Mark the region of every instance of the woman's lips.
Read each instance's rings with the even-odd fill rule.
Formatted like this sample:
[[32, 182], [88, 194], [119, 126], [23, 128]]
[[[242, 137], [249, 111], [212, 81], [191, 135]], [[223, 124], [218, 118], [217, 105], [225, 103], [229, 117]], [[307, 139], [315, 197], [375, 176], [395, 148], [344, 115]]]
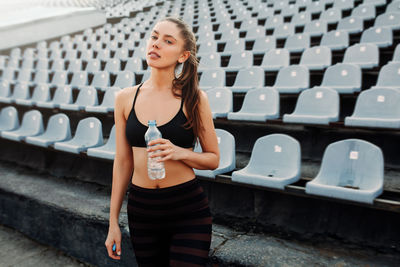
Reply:
[[151, 59], [156, 59], [160, 58], [160, 55], [157, 53], [153, 51], [151, 52], [148, 53], [148, 54]]

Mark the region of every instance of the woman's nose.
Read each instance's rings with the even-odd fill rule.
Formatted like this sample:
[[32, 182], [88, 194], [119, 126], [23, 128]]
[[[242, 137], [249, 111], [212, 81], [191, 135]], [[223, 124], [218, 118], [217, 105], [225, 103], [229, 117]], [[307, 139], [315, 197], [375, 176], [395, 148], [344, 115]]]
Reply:
[[157, 40], [155, 41], [154, 41], [152, 46], [158, 48], [159, 48], [159, 41]]

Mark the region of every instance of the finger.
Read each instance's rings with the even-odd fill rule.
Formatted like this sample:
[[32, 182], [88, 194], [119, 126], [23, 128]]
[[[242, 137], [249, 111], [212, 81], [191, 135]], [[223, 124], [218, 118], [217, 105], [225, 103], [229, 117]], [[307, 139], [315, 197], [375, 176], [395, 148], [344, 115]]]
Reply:
[[151, 152], [159, 150], [165, 150], [170, 149], [170, 146], [167, 144], [161, 144], [159, 145], [158, 145], [151, 147], [146, 150], [149, 152]]
[[150, 157], [154, 158], [155, 157], [161, 157], [161, 158], [166, 156], [172, 153], [172, 150], [170, 149], [165, 149], [167, 150], [162, 150], [151, 155]]
[[155, 139], [149, 142], [148, 145], [151, 146], [158, 144], [162, 144], [166, 142], [164, 141], [167, 140], [162, 138], [158, 138], [156, 139]]
[[158, 162], [163, 162], [171, 159], [172, 157], [172, 155], [170, 154], [166, 156], [159, 159]]
[[114, 255], [114, 252], [112, 250], [112, 245], [106, 245], [107, 250], [108, 254], [108, 255], [110, 258], [119, 260], [121, 258], [118, 256]]
[[121, 242], [119, 241], [120, 242], [116, 242], [116, 252], [119, 257], [121, 254]]

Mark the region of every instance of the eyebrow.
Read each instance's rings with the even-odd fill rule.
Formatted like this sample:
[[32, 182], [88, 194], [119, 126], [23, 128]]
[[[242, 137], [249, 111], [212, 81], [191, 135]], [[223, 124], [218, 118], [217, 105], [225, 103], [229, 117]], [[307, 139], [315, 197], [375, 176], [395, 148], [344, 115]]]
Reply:
[[[171, 35], [168, 34], [164, 36], [169, 37], [173, 38], [176, 42], [177, 41], [176, 38], [175, 38]], [[160, 33], [156, 30], [153, 30], [153, 33], [154, 31], [157, 35], [158, 34]]]

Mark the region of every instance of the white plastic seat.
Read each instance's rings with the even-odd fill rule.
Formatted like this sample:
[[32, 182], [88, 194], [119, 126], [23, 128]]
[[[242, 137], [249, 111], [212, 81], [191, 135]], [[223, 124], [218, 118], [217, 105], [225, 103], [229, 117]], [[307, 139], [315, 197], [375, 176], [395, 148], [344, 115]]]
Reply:
[[49, 83], [49, 73], [47, 69], [39, 69], [41, 70], [37, 70], [34, 76], [34, 78], [31, 84], [36, 84]]
[[324, 74], [322, 82], [321, 87], [327, 87], [331, 88], [335, 90], [341, 94], [351, 94], [355, 92], [359, 92], [361, 89], [362, 74], [361, 70], [359, 66], [354, 64], [338, 63], [334, 65], [329, 67], [328, 67]]
[[0, 82], [0, 102], [6, 103], [8, 102], [11, 95], [10, 82], [6, 80], [4, 80]]
[[272, 134], [260, 138], [255, 142], [248, 165], [243, 169], [232, 172], [232, 181], [242, 183], [278, 189], [284, 190], [285, 186], [300, 180], [301, 156], [301, 150], [299, 142], [295, 139], [287, 135], [281, 134]]
[[347, 17], [340, 20], [338, 24], [337, 30], [342, 31], [346, 31], [351, 34], [354, 34], [359, 33], [363, 31], [363, 21], [361, 18], [353, 16], [349, 17]]
[[115, 58], [110, 58], [112, 59], [107, 59], [106, 62], [104, 70], [109, 72], [110, 73], [115, 73], [121, 71], [121, 64], [119, 59]]
[[232, 87], [230, 87], [231, 91], [234, 92], [246, 92], [249, 90], [256, 88], [263, 87], [264, 85], [264, 71], [261, 67], [255, 66], [257, 67], [252, 67], [246, 68], [239, 70], [234, 83]]
[[312, 37], [314, 37], [321, 36], [327, 32], [327, 22], [323, 20], [320, 20], [316, 21], [312, 21], [306, 24], [305, 25], [303, 33], [307, 33]]
[[228, 89], [223, 87], [224, 88], [214, 88], [206, 91], [208, 98], [209, 102], [212, 113], [213, 119], [220, 118], [226, 118], [228, 113], [232, 111], [233, 107], [233, 96], [232, 91]]
[[51, 83], [54, 86], [63, 85], [67, 84], [67, 72], [65, 71], [55, 71]]
[[381, 48], [383, 48], [391, 46], [393, 42], [393, 34], [391, 29], [390, 28], [380, 27], [371, 27], [363, 32], [361, 38], [360, 43], [364, 44], [367, 43], [371, 43], [376, 45]]
[[367, 43], [361, 44], [359, 42], [359, 44], [355, 44], [347, 48], [344, 55], [343, 63], [346, 63], [355, 64], [359, 66], [363, 69], [369, 69], [378, 66], [379, 62], [379, 50], [377, 45], [371, 43]]
[[400, 129], [400, 105], [398, 104], [400, 100], [400, 91], [392, 88], [377, 88], [379, 87], [366, 90], [361, 92], [357, 99], [353, 114], [345, 118], [345, 126], [352, 127], [356, 127], [361, 126], [361, 127], [384, 128], [389, 128]]
[[336, 8], [343, 10], [348, 10], [353, 8], [354, 6], [354, 0], [335, 0], [333, 3], [333, 7]]
[[359, 202], [372, 204], [375, 198], [383, 192], [384, 170], [384, 165], [382, 152], [380, 148], [366, 141], [357, 139], [347, 139], [330, 144], [326, 149], [323, 156], [320, 170], [317, 176], [311, 181], [306, 184], [306, 193], [310, 194]]
[[278, 73], [275, 84], [272, 87], [278, 90], [279, 93], [298, 93], [303, 90], [309, 87], [309, 83], [310, 77], [308, 68], [306, 66], [298, 65], [290, 65], [290, 66], [282, 68]]
[[228, 112], [228, 120], [258, 121], [264, 122], [270, 119], [277, 119], [279, 116], [279, 112], [280, 102], [279, 93], [276, 89], [272, 88], [257, 88], [248, 91], [245, 96], [241, 109], [237, 112]]
[[398, 12], [387, 12], [378, 16], [375, 21], [374, 26], [377, 27], [383, 27], [388, 28], [392, 30], [399, 30], [400, 28], [400, 13]]
[[289, 50], [288, 50], [284, 48], [282, 49], [272, 49], [267, 52], [264, 56], [261, 65], [262, 68], [267, 71], [277, 71], [284, 67], [289, 66], [290, 60], [290, 55]]
[[353, 9], [351, 15], [354, 17], [359, 17], [363, 19], [364, 20], [370, 20], [375, 18], [376, 16], [376, 10], [375, 6], [368, 4], [361, 4]]
[[89, 59], [91, 60], [87, 61], [86, 72], [90, 73], [94, 73], [95, 72], [100, 71], [100, 69], [101, 65], [100, 60], [96, 59]]
[[134, 85], [135, 85], [135, 76], [133, 72], [124, 70], [126, 71], [120, 71], [115, 73], [117, 76], [115, 81], [113, 85], [113, 87], [117, 87], [121, 88], [130, 87]]
[[278, 26], [282, 24], [283, 24], [284, 20], [282, 15], [275, 15], [271, 17], [268, 17], [264, 25], [265, 29], [274, 29]]
[[285, 39], [295, 33], [294, 25], [290, 23], [283, 23], [285, 24], [281, 24], [275, 27], [273, 34], [273, 36], [277, 39]]
[[386, 12], [390, 12], [391, 14], [391, 12], [400, 13], [400, 1], [392, 1], [391, 3], [387, 5], [386, 10]]
[[19, 123], [18, 112], [16, 108], [12, 106], [6, 106], [1, 109], [0, 114], [0, 135], [2, 131], [12, 131], [16, 129], [20, 126]]
[[322, 12], [319, 19], [328, 23], [335, 23], [339, 22], [342, 18], [341, 13], [342, 13], [340, 9], [332, 7]]
[[307, 48], [303, 53], [301, 57], [300, 64], [301, 65], [307, 66], [309, 70], [322, 70], [326, 68], [331, 65], [332, 58], [332, 54], [330, 48], [323, 46], [312, 46], [314, 47]]
[[46, 108], [59, 108], [61, 103], [62, 104], [71, 104], [72, 102], [72, 88], [68, 85], [60, 85], [62, 86], [58, 86], [54, 94], [54, 96], [52, 100], [47, 102], [43, 101], [38, 101], [36, 102], [36, 106]]
[[88, 80], [87, 76], [88, 76], [86, 71], [76, 71], [78, 72], [74, 72], [72, 78], [71, 82], [68, 84], [73, 88], [78, 88], [78, 89], [83, 86], [86, 86], [88, 82]]
[[216, 53], [211, 53], [202, 55], [199, 64], [199, 70], [201, 71], [207, 69], [212, 69], [219, 68], [221, 65], [221, 58], [219, 54], [219, 53], [214, 52]]
[[276, 38], [272, 36], [267, 36], [263, 37], [260, 37], [256, 38], [252, 49], [253, 54], [263, 54], [267, 52], [272, 49], [275, 49], [276, 47]]
[[345, 31], [341, 31], [337, 30], [338, 31], [330, 31], [324, 34], [322, 37], [320, 45], [323, 46], [329, 47], [332, 51], [338, 50], [342, 50], [348, 47], [349, 45], [349, 33]]
[[35, 88], [32, 95], [32, 98], [28, 99], [16, 99], [16, 103], [20, 105], [31, 106], [36, 105], [36, 103], [40, 101], [42, 102], [46, 102], [50, 101], [50, 90], [48, 85], [46, 84], [38, 84]]
[[287, 37], [284, 47], [284, 48], [291, 52], [303, 52], [305, 49], [310, 47], [310, 37], [308, 34], [304, 33], [298, 33], [300, 34], [295, 34]]
[[[236, 166], [235, 145], [235, 140], [234, 136], [227, 131], [220, 129], [215, 129], [218, 141], [219, 150], [221, 151], [220, 155], [220, 159], [218, 167], [214, 170], [202, 170], [194, 169], [196, 176], [206, 177], [214, 179], [217, 175], [229, 172], [234, 170]], [[202, 151], [199, 141], [195, 147], [194, 152], [200, 152]]]
[[88, 106], [96, 106], [98, 105], [98, 101], [97, 92], [95, 88], [91, 87], [87, 87], [81, 88], [81, 89], [76, 100], [77, 101], [72, 104], [67, 104], [63, 103], [59, 105], [60, 109], [67, 110], [83, 110]]
[[311, 21], [311, 13], [307, 11], [302, 11], [304, 12], [295, 13], [292, 18], [291, 23], [295, 26], [303, 26]]
[[72, 153], [78, 154], [83, 151], [85, 151], [89, 148], [103, 145], [102, 125], [100, 120], [93, 117], [89, 117], [79, 121], [75, 134], [71, 140], [61, 142], [57, 142], [53, 145], [55, 149]]
[[259, 38], [261, 38], [265, 36], [265, 31], [264, 27], [259, 26], [255, 26], [251, 28], [250, 28], [246, 31], [246, 35], [245, 37], [246, 41], [254, 41]]
[[315, 88], [305, 90], [301, 92], [297, 100], [294, 112], [290, 114], [284, 114], [283, 119], [283, 123], [301, 123], [308, 124], [329, 125], [330, 122], [334, 122], [338, 121], [339, 117], [339, 104], [340, 100], [338, 92], [330, 88], [313, 87]]
[[19, 141], [23, 140], [27, 137], [29, 136], [33, 136], [41, 134], [43, 131], [43, 126], [42, 115], [39, 111], [35, 110], [30, 110], [25, 113], [23, 117], [21, 125], [18, 129], [7, 131], [3, 131], [1, 132], [1, 136], [6, 139], [17, 141]]
[[93, 72], [94, 76], [90, 86], [94, 87], [97, 89], [104, 90], [109, 87], [109, 73], [105, 71], [103, 71]]
[[85, 110], [88, 112], [105, 113], [114, 111], [115, 94], [121, 90], [122, 89], [116, 88], [111, 88], [107, 90], [106, 89], [101, 105], [95, 106], [86, 106]]
[[43, 147], [47, 147], [59, 141], [63, 141], [71, 139], [70, 122], [68, 116], [62, 113], [58, 113], [51, 116], [49, 119], [46, 130], [43, 134], [35, 136], [31, 136], [27, 137], [25, 141], [30, 144]]
[[9, 98], [5, 99], [4, 98], [0, 98], [0, 102], [7, 103], [15, 103], [17, 99], [29, 99], [30, 97], [30, 93], [29, 88], [27, 83], [17, 83], [15, 87], [14, 88], [13, 94]]
[[400, 44], [398, 44], [395, 49], [392, 60], [390, 63], [400, 62]]
[[235, 52], [231, 54], [228, 65], [223, 69], [226, 71], [238, 71], [245, 68], [251, 67], [253, 64], [253, 54], [249, 51], [244, 51], [240, 52]]
[[116, 143], [115, 138], [115, 126], [114, 124], [110, 132], [109, 137], [107, 141], [104, 145], [97, 147], [92, 147], [87, 149], [87, 155], [90, 157], [94, 157], [106, 159], [113, 160], [115, 156]]
[[200, 89], [205, 90], [211, 89], [212, 88], [221, 87], [225, 86], [225, 72], [223, 69], [219, 68], [217, 69], [208, 69], [202, 72], [200, 79], [199, 85]]
[[381, 88], [385, 87], [394, 88], [400, 89], [400, 62], [393, 62], [395, 63], [390, 63], [383, 66], [380, 70], [377, 81], [376, 86]]
[[245, 51], [245, 43], [243, 39], [238, 39], [234, 40], [228, 40], [225, 45], [224, 50], [222, 53], [222, 55], [230, 55], [234, 53], [240, 53]]

